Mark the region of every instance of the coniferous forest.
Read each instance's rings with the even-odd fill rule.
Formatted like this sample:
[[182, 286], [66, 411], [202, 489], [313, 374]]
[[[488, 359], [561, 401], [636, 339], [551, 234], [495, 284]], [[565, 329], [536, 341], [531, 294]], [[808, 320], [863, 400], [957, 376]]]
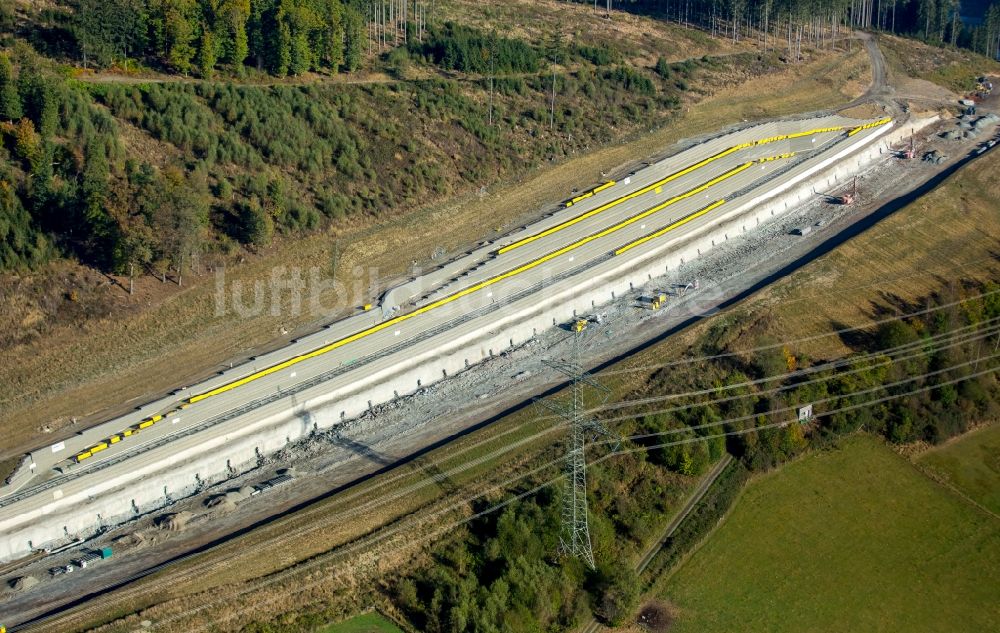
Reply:
[[[146, 271], [164, 279], [196, 266], [200, 254], [266, 245], [276, 235], [309, 231], [356, 216], [398, 213], [432, 199], [607, 141], [613, 129], [646, 127], [676, 109], [692, 80], [711, 60], [687, 60], [673, 72], [665, 59], [648, 69], [628, 63], [612, 45], [591, 46], [552, 32], [537, 42], [436, 18], [439, 3], [416, 0], [63, 0], [39, 6], [0, 1], [0, 270], [33, 269], [56, 257], [71, 257], [107, 273]], [[718, 39], [754, 41], [763, 54], [779, 53], [783, 62], [796, 62], [806, 47], [819, 48], [857, 28], [909, 34], [932, 43], [995, 55], [1000, 41], [1000, 2], [981, 9], [982, 19], [965, 25], [957, 0], [630, 0], [612, 3], [613, 10], [643, 13], [700, 30]], [[395, 81], [331, 86], [336, 76], [374, 70], [387, 72]], [[143, 156], [125, 142], [138, 130], [166, 146], [159, 156]], [[172, 76], [176, 81], [116, 82], [114, 73]], [[111, 73], [111, 81], [78, 81], [78, 72]], [[468, 164], [451, 171], [447, 163], [464, 154]], [[418, 80], [406, 75], [415, 64], [426, 70]]]

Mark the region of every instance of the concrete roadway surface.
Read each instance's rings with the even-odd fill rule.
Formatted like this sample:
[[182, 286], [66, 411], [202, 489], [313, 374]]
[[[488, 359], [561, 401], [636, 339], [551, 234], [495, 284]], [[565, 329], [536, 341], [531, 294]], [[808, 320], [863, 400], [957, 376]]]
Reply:
[[[340, 348], [197, 403], [76, 466], [66, 458], [156, 412], [175, 407], [181, 399], [210, 390], [258, 370], [346, 336], [380, 322], [380, 311], [367, 312], [334, 324], [287, 347], [129, 414], [66, 440], [59, 452], [47, 447], [33, 453], [35, 477], [19, 490], [0, 498], [0, 523], [7, 532], [20, 514], [34, 514], [54, 499], [92, 491], [95, 484], [158, 462], [181, 448], [198, 445], [207, 435], [223, 435], [246, 421], [287, 410], [317, 393], [351, 393], [367, 376], [390, 370], [405, 358], [436, 349], [442, 342], [479, 329], [497, 318], [492, 312], [449, 327], [454, 320], [473, 311], [500, 310], [521, 291], [575, 270], [589, 275], [609, 266], [608, 253], [694, 212], [713, 201], [762, 187], [784, 169], [804, 170], [832, 148], [862, 144], [880, 131], [876, 127], [848, 137], [844, 132], [827, 132], [743, 149], [668, 182], [661, 187], [501, 255], [494, 254], [498, 248], [529, 235], [540, 233], [637, 190], [737, 143], [838, 125], [854, 126], [864, 122], [835, 116], [759, 125], [703, 143], [633, 174], [628, 185], [620, 183], [483, 248], [490, 252], [477, 265], [416, 306], [533, 263], [576, 242], [577, 246], [519, 274], [500, 280], [461, 299], [382, 330]], [[657, 205], [710, 183], [749, 161], [795, 152], [796, 156], [753, 165], [636, 222], [581, 244], [587, 239]], [[633, 257], [667, 239], [677, 240], [715, 221], [711, 212], [624, 256]], [[202, 429], [198, 427], [253, 400], [270, 396], [276, 399], [234, 419]], [[297, 386], [339, 367], [341, 374], [296, 393]], [[384, 354], [371, 362], [351, 366], [352, 361], [376, 354]], [[533, 302], [530, 297], [511, 301], [509, 308]], [[557, 282], [572, 285], [572, 278]], [[433, 293], [435, 283], [424, 289]]]

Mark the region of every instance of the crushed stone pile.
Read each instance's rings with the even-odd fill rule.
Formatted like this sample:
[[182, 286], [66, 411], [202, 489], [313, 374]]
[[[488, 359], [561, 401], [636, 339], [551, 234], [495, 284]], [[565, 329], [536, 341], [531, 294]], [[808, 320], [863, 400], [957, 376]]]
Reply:
[[28, 575], [15, 578], [8, 581], [8, 586], [15, 591], [24, 591], [29, 589], [38, 584], [39, 581], [33, 576]]
[[190, 520], [193, 516], [192, 512], [183, 511], [182, 512], [166, 514], [161, 516], [156, 519], [155, 523], [158, 528], [170, 531], [178, 532], [184, 530]]

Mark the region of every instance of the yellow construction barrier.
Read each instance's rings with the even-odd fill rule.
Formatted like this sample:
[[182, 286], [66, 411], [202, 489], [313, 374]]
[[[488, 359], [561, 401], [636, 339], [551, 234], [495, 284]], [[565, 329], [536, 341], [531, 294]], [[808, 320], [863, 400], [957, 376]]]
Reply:
[[[682, 226], [695, 219], [704, 215], [725, 203], [725, 199], [721, 199], [655, 232], [649, 234], [615, 250], [614, 253], [616, 256], [624, 253], [651, 240], [655, 239]], [[745, 168], [755, 163], [761, 164], [777, 160], [790, 158], [795, 156], [796, 152], [789, 152], [781, 154], [758, 159], [741, 167]]]
[[531, 269], [593, 241], [615, 232], [684, 199], [697, 194], [749, 168], [755, 163], [750, 161], [708, 182], [592, 235], [588, 236], [527, 263], [419, 308], [412, 312], [395, 317], [307, 353], [296, 356], [287, 360], [206, 392], [189, 397], [187, 403], [192, 404], [223, 393], [329, 352], [452, 302]]
[[[817, 134], [843, 131], [847, 126], [831, 126], [794, 133], [769, 137], [762, 139], [741, 143], [730, 147], [714, 155], [671, 174], [666, 177], [636, 191], [618, 198], [592, 210], [584, 213], [543, 231], [512, 243], [497, 250], [495, 254], [503, 254], [539, 239], [555, 233], [637, 197], [652, 191], [658, 193], [662, 185], [699, 169], [713, 162], [740, 150], [784, 140], [788, 140]], [[872, 126], [879, 125], [892, 119], [887, 118], [879, 122], [874, 122], [866, 125]], [[591, 194], [587, 194], [579, 197], [580, 201]], [[567, 207], [573, 205], [567, 202]], [[579, 200], [574, 198], [573, 203]]]
[[537, 240], [560, 231], [630, 200], [660, 188], [667, 183], [694, 171], [712, 162], [750, 145], [731, 147], [699, 162], [687, 167], [636, 191], [621, 197], [536, 234], [522, 239], [497, 250], [496, 254], [503, 254]]
[[785, 153], [756, 160], [757, 164], [761, 164], [777, 160], [790, 158], [795, 156], [797, 154], [794, 152]]
[[[306, 360], [316, 357], [451, 302], [530, 269], [592, 241], [610, 234], [682, 200], [701, 192], [753, 165], [794, 156], [794, 151], [745, 163], [708, 182], [597, 233], [591, 235], [512, 270], [465, 289], [407, 314], [399, 316], [315, 350], [298, 356], [212, 390], [190, 397], [180, 405], [177, 411], [185, 409], [191, 404], [228, 391]], [[636, 191], [623, 196], [541, 232], [498, 249], [497, 254], [502, 254], [557, 232], [651, 191], [660, 192], [663, 185], [738, 151], [765, 144], [822, 133], [841, 131], [847, 126], [833, 126], [784, 135], [780, 135], [734, 145]], [[618, 255], [687, 223], [724, 204], [725, 200], [719, 200], [658, 231], [617, 249], [613, 254]], [[155, 415], [109, 439], [109, 443], [115, 443], [153, 425], [164, 416]], [[609, 181], [567, 203], [569, 206], [615, 185], [616, 181]], [[890, 116], [848, 130], [848, 136], [890, 122]], [[75, 456], [78, 462], [108, 447], [108, 443], [101, 443], [91, 449]], [[362, 309], [371, 310], [371, 304], [365, 304]]]
[[585, 193], [575, 197], [565, 203], [567, 208], [608, 188], [616, 184], [615, 181], [609, 181]]
[[620, 255], [651, 240], [655, 239], [697, 218], [702, 216], [724, 204], [725, 200], [721, 199], [655, 232], [649, 234], [615, 250], [614, 255]]
[[848, 133], [849, 138], [853, 136], [861, 131], [884, 125], [888, 123], [892, 120], [891, 117], [885, 117], [876, 121], [861, 125], [851, 129]]

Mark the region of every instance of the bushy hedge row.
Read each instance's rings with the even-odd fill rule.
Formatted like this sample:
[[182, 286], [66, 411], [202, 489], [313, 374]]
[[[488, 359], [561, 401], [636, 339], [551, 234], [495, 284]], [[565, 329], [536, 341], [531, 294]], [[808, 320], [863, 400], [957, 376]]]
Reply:
[[732, 506], [749, 477], [749, 471], [739, 460], [732, 460], [708, 489], [705, 495], [671, 535], [664, 541], [662, 549], [656, 554], [641, 577], [645, 586], [652, 586], [666, 572], [670, 570], [706, 536], [710, 533]]

